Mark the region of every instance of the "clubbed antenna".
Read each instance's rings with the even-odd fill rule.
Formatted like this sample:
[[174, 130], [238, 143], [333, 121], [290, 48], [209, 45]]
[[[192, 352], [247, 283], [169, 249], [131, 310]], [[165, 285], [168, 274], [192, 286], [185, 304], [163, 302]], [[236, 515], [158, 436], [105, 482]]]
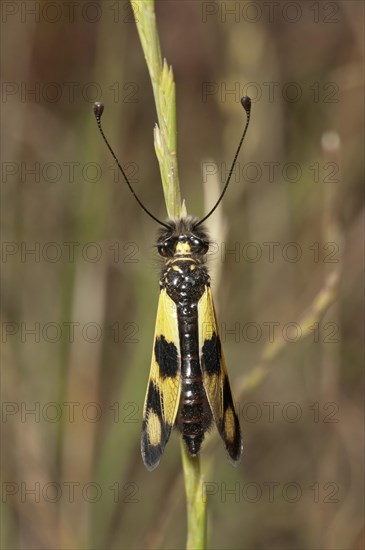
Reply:
[[210, 217], [216, 209], [220, 203], [228, 187], [235, 165], [243, 142], [249, 125], [251, 112], [251, 99], [247, 96], [241, 97], [241, 103], [246, 113], [246, 122], [245, 127], [234, 158], [232, 164], [228, 177], [222, 192], [219, 198], [216, 203], [206, 216], [205, 216], [194, 226], [196, 227], [200, 225]]
[[143, 210], [155, 221], [159, 224], [169, 229], [168, 225], [161, 221], [156, 217], [146, 208], [138, 197], [129, 181], [127, 176], [125, 172], [120, 164], [103, 131], [101, 123], [101, 118], [104, 111], [104, 106], [102, 103], [96, 102], [93, 109], [97, 124], [101, 135], [118, 167], [123, 176], [125, 181], [136, 200]]

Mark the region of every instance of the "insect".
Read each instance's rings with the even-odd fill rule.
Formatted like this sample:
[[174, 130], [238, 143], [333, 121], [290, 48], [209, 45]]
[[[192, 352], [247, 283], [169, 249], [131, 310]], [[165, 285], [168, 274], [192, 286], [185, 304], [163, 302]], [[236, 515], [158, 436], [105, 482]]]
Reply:
[[173, 427], [178, 429], [190, 455], [197, 456], [206, 434], [214, 423], [224, 443], [230, 459], [235, 463], [239, 461], [243, 449], [239, 422], [235, 409], [220, 339], [206, 262], [206, 258], [209, 248], [209, 239], [203, 224], [213, 213], [221, 201], [230, 181], [250, 121], [251, 99], [244, 96], [241, 101], [246, 113], [246, 123], [223, 190], [215, 205], [206, 216], [201, 219], [190, 217], [161, 221], [148, 211], [136, 194], [104, 134], [101, 124], [101, 118], [104, 108], [99, 102], [94, 105], [94, 112], [99, 130], [132, 193], [143, 210], [161, 226], [157, 240], [157, 248], [164, 261], [160, 282], [160, 290], [150, 372], [144, 408], [141, 441], [142, 458], [147, 469], [152, 470], [158, 465]]

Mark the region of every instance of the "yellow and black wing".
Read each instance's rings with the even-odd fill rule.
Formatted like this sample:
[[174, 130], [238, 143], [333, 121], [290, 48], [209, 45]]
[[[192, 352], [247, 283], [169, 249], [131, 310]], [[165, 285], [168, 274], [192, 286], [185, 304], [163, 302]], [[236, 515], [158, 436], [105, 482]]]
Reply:
[[144, 408], [141, 443], [142, 456], [145, 466], [151, 471], [158, 465], [176, 418], [179, 404], [181, 389], [181, 361], [180, 346], [176, 305], [168, 295], [164, 288], [160, 293], [155, 330], [154, 345], [152, 356], [150, 375], [146, 396]]
[[200, 359], [204, 385], [209, 404], [218, 430], [225, 444], [228, 453], [231, 459], [236, 462], [240, 459], [242, 452], [242, 442], [239, 421], [235, 410], [223, 353], [220, 340], [217, 321], [210, 287], [206, 286], [204, 293], [199, 301], [198, 306], [199, 339]]

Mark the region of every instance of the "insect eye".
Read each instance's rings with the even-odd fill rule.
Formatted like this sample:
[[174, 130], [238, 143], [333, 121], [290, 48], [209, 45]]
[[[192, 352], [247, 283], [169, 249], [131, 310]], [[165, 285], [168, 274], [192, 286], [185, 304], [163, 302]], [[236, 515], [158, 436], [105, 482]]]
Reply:
[[209, 243], [193, 235], [190, 239], [191, 245], [194, 252], [197, 252], [201, 254], [206, 254], [208, 250], [209, 246]]
[[164, 257], [169, 257], [173, 256], [174, 244], [171, 238], [169, 238], [161, 242], [159, 242], [157, 246], [159, 254]]

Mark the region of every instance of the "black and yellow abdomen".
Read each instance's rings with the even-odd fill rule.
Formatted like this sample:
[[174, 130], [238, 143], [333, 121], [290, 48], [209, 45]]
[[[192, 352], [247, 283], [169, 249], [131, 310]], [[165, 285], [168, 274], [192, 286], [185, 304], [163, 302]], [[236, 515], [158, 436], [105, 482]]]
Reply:
[[205, 392], [199, 356], [198, 323], [198, 303], [209, 282], [209, 276], [205, 267], [189, 256], [183, 256], [167, 262], [167, 266], [162, 275], [161, 282], [171, 299], [175, 302], [177, 309], [181, 359], [181, 391], [179, 407], [176, 422], [176, 426], [182, 434], [185, 443], [191, 455], [196, 455], [199, 451], [205, 435], [212, 422], [212, 415]]

